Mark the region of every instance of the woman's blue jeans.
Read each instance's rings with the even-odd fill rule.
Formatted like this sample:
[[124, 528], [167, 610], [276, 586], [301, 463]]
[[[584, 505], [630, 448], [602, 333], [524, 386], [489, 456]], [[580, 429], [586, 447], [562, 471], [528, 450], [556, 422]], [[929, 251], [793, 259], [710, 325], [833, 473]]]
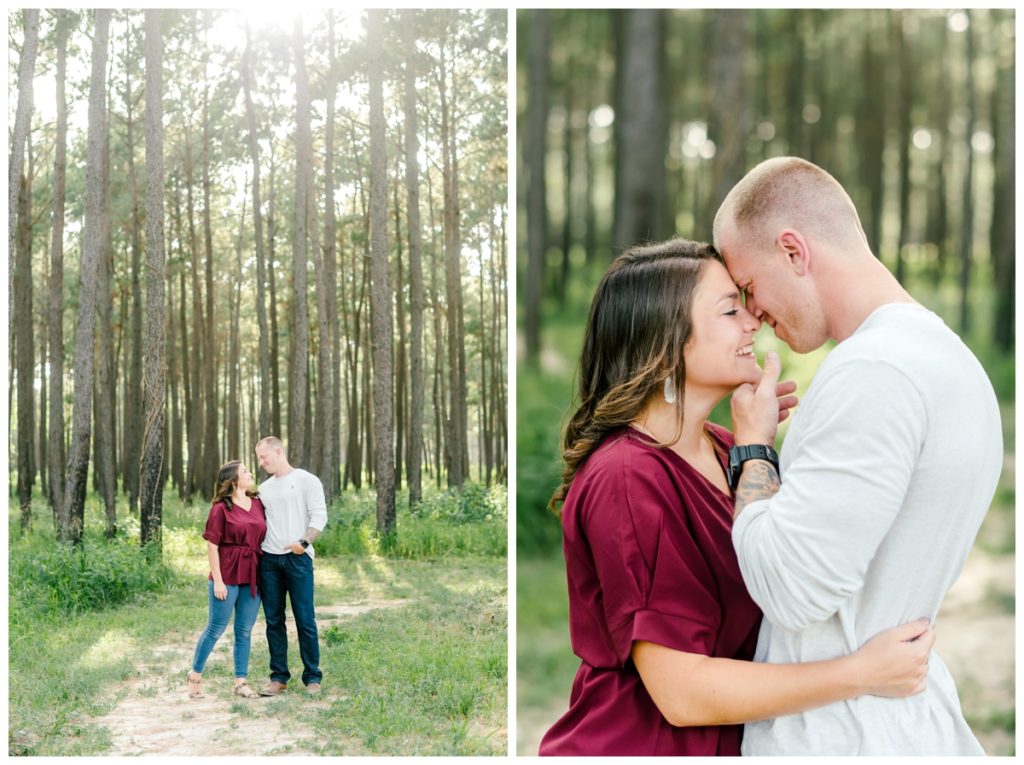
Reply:
[[234, 669], [235, 677], [247, 677], [250, 652], [251, 634], [260, 608], [260, 596], [251, 597], [249, 585], [226, 585], [227, 595], [226, 600], [220, 600], [214, 597], [214, 582], [208, 581], [209, 618], [207, 627], [200, 637], [195, 651], [192, 668], [197, 674], [203, 671], [205, 664], [217, 641], [226, 629], [232, 613], [234, 611]]

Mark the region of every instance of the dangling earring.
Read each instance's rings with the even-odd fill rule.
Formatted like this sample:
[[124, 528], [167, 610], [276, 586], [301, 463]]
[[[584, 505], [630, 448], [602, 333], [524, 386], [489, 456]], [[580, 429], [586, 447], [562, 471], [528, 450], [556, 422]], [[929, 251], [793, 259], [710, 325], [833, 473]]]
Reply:
[[663, 393], [665, 401], [670, 404], [674, 404], [677, 400], [676, 390], [673, 377], [671, 376], [665, 379], [664, 389], [664, 393]]

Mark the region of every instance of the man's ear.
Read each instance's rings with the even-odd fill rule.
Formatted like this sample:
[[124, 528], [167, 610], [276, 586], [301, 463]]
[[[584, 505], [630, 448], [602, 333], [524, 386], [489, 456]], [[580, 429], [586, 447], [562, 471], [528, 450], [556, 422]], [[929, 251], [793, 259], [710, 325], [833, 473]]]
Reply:
[[807, 241], [799, 231], [792, 229], [784, 229], [778, 236], [775, 244], [797, 276], [803, 276], [808, 273], [810, 262], [810, 252]]

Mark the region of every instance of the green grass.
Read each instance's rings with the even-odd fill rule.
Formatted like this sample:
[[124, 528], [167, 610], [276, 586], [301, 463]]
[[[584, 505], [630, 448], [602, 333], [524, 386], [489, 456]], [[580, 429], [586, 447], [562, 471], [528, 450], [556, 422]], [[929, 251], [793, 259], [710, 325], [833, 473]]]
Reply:
[[[331, 510], [328, 531], [317, 543], [316, 606], [367, 603], [392, 606], [341, 617], [325, 611], [318, 618], [325, 692], [314, 706], [302, 693], [289, 694], [261, 708], [230, 701], [232, 713], [246, 717], [263, 714], [291, 718], [317, 733], [315, 740], [295, 742], [316, 754], [497, 755], [506, 753], [507, 613], [506, 514], [503, 490], [470, 486], [464, 494], [431, 493], [415, 518], [399, 503], [398, 544], [385, 556], [373, 530], [372, 493], [348, 494]], [[163, 565], [144, 568], [145, 556], [136, 543], [137, 521], [118, 515], [123, 537], [110, 545], [102, 539], [102, 518], [95, 496], [88, 499], [84, 553], [57, 549], [49, 513], [41, 499], [35, 506], [36, 529], [22, 537], [17, 528], [17, 507], [10, 514], [9, 701], [9, 753], [23, 755], [102, 755], [110, 746], [109, 734], [95, 720], [115, 708], [122, 684], [144, 673], [164, 674], [169, 688], [184, 677], [187, 666], [168, 666], [160, 647], [193, 645], [206, 622], [205, 545], [200, 535], [207, 509], [204, 502], [188, 506], [166, 495]], [[228, 656], [229, 634], [222, 637], [204, 675], [210, 687], [229, 686], [232, 673]], [[249, 673], [254, 685], [262, 680], [269, 662], [261, 617], [254, 633]], [[33, 574], [41, 560], [49, 561], [60, 576]], [[297, 649], [292, 645], [292, 664], [298, 663]]]

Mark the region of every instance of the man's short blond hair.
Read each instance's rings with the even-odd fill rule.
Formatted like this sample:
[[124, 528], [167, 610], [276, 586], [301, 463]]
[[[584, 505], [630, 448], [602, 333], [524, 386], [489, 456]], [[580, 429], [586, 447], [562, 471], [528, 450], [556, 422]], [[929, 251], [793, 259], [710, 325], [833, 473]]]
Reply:
[[768, 248], [780, 228], [792, 227], [825, 243], [841, 248], [868, 244], [854, 204], [845, 190], [833, 176], [813, 163], [797, 157], [777, 157], [760, 162], [736, 184], [723, 201], [715, 217], [713, 232], [716, 247], [720, 247], [722, 228], [731, 220], [739, 235], [749, 247]]
[[281, 439], [275, 436], [267, 436], [262, 439], [255, 445], [254, 450], [258, 450], [262, 446], [266, 446], [272, 448], [280, 448], [284, 454], [286, 451], [285, 446]]

